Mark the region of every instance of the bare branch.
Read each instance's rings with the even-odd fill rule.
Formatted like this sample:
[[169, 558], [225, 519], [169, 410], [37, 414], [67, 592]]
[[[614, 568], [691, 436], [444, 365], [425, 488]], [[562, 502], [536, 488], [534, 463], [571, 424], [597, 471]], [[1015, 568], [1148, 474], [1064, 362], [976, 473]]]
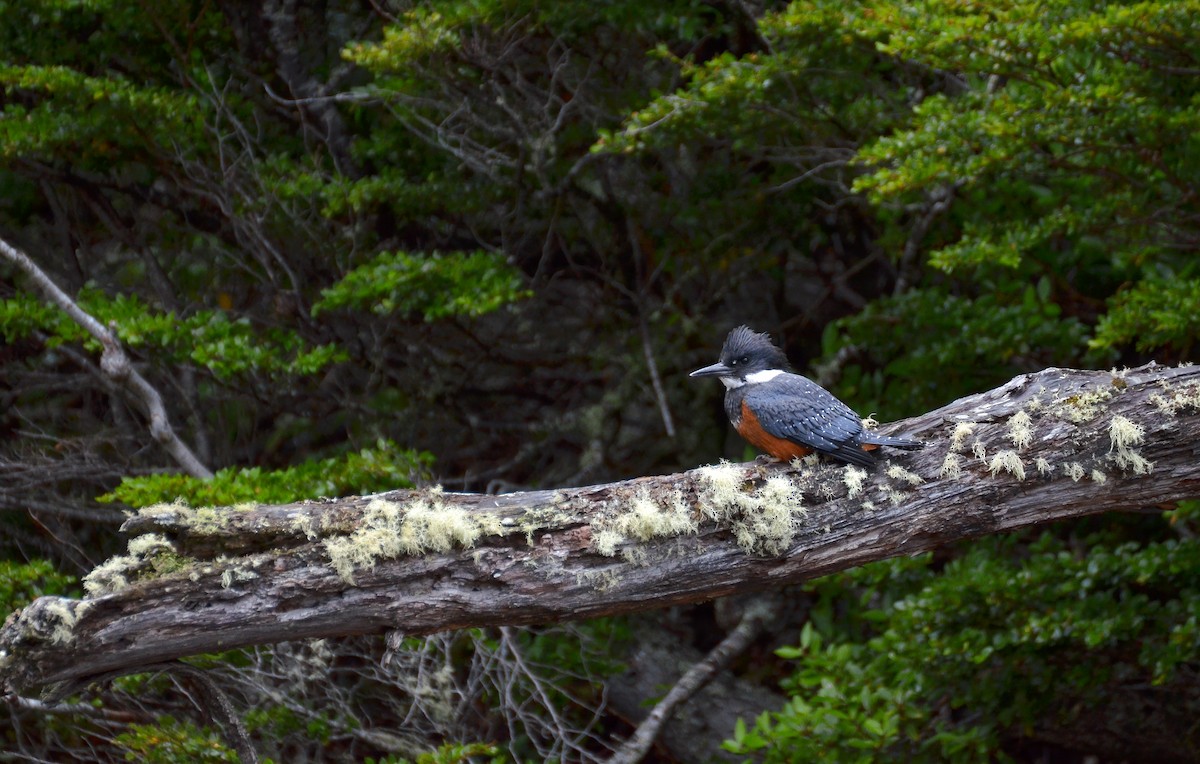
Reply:
[[62, 290], [25, 254], [0, 238], [0, 255], [21, 269], [37, 286], [49, 301], [61, 309], [103, 346], [100, 366], [104, 374], [116, 383], [141, 405], [149, 420], [149, 430], [152, 437], [189, 475], [201, 478], [211, 478], [213, 474], [178, 436], [171, 424], [160, 394], [135, 368], [116, 335], [83, 309]]
[[746, 612], [736, 627], [701, 661], [692, 666], [655, 707], [624, 744], [609, 760], [609, 764], [637, 764], [649, 751], [662, 727], [669, 719], [679, 705], [687, 701], [705, 686], [736, 657], [746, 650], [762, 630], [766, 622], [774, 620], [776, 613], [774, 603], [769, 598], [761, 598], [756, 600]]
[[1108, 511], [1138, 511], [1197, 496], [1200, 472], [1193, 448], [1200, 436], [1200, 368], [1148, 366], [1123, 373], [1046, 369], [886, 429], [926, 439], [923, 451], [893, 455], [870, 472], [822, 461], [796, 465], [724, 465], [603, 485], [492, 496], [423, 490], [253, 508], [190, 510], [172, 504], [146, 509], [126, 523], [132, 554], [106, 563], [88, 578], [89, 599], [41, 598], [0, 628], [0, 682], [10, 692], [57, 682], [63, 692], [99, 676], [119, 675], [181, 656], [287, 640], [398, 631], [411, 637], [472, 626], [505, 626], [555, 622], [637, 611], [769, 589], [890, 557], [917, 554], [954, 541]]

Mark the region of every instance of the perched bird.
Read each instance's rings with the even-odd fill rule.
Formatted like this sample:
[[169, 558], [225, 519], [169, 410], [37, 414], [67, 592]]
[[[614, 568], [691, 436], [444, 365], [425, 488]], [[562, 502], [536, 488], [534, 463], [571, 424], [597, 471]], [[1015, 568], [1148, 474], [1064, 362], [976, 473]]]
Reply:
[[727, 337], [717, 363], [691, 372], [692, 377], [717, 376], [726, 387], [725, 410], [732, 424], [744, 439], [777, 459], [788, 461], [815, 451], [829, 455], [841, 461], [869, 467], [877, 461], [871, 450], [884, 446], [910, 450], [922, 448], [924, 443], [913, 439], [884, 436], [865, 429], [859, 417], [845, 404], [820, 386], [803, 376], [791, 372], [787, 356], [763, 333], [756, 333], [744, 325], [732, 330]]

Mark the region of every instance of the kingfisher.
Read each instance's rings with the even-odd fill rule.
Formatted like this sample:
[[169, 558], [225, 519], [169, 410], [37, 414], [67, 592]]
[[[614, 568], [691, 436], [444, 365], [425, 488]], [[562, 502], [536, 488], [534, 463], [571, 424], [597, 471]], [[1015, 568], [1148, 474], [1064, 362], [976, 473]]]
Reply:
[[861, 420], [846, 404], [808, 378], [792, 372], [787, 357], [765, 333], [757, 333], [744, 325], [732, 330], [726, 338], [718, 362], [692, 372], [691, 377], [717, 376], [727, 389], [724, 404], [730, 422], [745, 440], [779, 460], [788, 461], [815, 452], [827, 454], [841, 461], [865, 467], [875, 464], [877, 458], [870, 452], [881, 446], [910, 450], [922, 448], [924, 444], [916, 439], [884, 436], [865, 429]]

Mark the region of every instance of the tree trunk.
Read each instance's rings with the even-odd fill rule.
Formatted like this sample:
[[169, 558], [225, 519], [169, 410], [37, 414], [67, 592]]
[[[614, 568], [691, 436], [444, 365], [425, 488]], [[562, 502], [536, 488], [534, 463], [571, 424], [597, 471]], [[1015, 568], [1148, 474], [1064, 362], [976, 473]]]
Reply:
[[78, 600], [45, 596], [9, 619], [0, 631], [0, 682], [15, 692], [54, 683], [59, 694], [95, 678], [135, 672], [162, 661], [251, 644], [398, 630], [412, 636], [471, 626], [533, 624], [630, 612], [773, 588], [881, 559], [924, 552], [942, 544], [1044, 522], [1108, 511], [1161, 508], [1199, 493], [1200, 369], [1148, 366], [1121, 373], [1048, 369], [885, 429], [927, 440], [921, 452], [887, 452], [878, 466], [867, 472], [822, 460], [796, 465], [727, 464], [603, 485], [497, 495], [452, 494], [430, 489], [282, 505], [193, 510], [169, 504], [146, 509], [126, 521], [131, 553], [103, 564], [86, 581], [92, 596]]

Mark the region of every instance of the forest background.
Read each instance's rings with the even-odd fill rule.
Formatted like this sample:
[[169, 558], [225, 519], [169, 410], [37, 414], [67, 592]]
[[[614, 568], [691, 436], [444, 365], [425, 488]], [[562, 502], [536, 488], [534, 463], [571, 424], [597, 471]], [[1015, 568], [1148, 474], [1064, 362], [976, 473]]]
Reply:
[[[14, 265], [0, 261], [0, 613], [47, 593], [80, 593], [82, 577], [125, 544], [116, 531], [125, 510], [178, 498], [195, 507], [351, 495], [421, 484], [479, 493], [582, 485], [752, 456], [723, 420], [720, 386], [688, 380], [685, 372], [713, 361], [727, 329], [742, 323], [773, 333], [796, 364], [858, 410], [886, 421], [917, 414], [1034, 369], [1195, 361], [1200, 291], [1200, 2], [833, 2], [452, 0], [428, 3], [31, 1], [0, 3], [0, 237], [24, 251], [84, 309], [114, 330], [163, 399], [178, 434], [215, 478], [191, 476], [152, 437], [140, 404], [101, 372], [99, 344], [43, 297]], [[707, 753], [778, 761], [827, 760], [1200, 760], [1200, 545], [1196, 504], [1076, 521], [821, 578], [788, 592], [789, 612], [725, 672], [748, 704], [734, 705]], [[729, 628], [719, 604], [528, 630], [472, 630], [425, 639], [356, 638], [235, 651], [194, 660], [223, 681], [259, 754], [277, 761], [602, 759], [632, 727], [605, 695], [654, 635], [702, 652]], [[207, 719], [186, 677], [157, 673], [123, 678], [52, 707], [11, 696], [0, 710], [4, 760], [235, 761], [227, 736]], [[653, 755], [664, 761], [692, 756], [665, 743]]]

